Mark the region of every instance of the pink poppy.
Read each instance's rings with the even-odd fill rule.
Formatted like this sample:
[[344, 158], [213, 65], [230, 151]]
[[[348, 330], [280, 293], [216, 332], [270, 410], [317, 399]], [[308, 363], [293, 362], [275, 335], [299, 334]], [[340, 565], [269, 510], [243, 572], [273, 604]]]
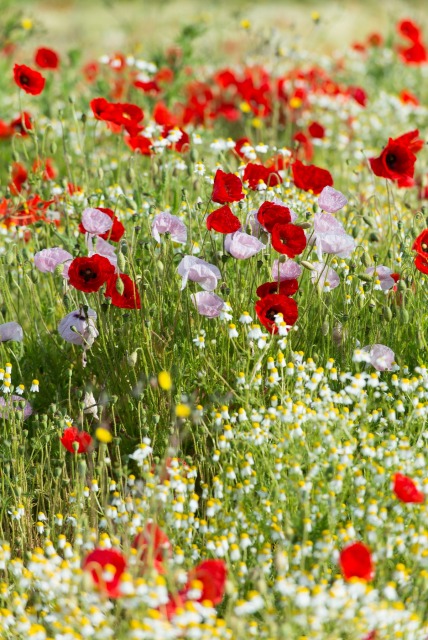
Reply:
[[393, 351], [388, 347], [384, 345], [380, 344], [376, 344], [364, 347], [363, 350], [369, 354], [369, 361], [376, 370], [381, 371], [388, 371], [393, 370], [393, 365], [395, 361], [395, 355]]
[[232, 255], [235, 259], [247, 259], [259, 253], [265, 246], [260, 240], [249, 234], [237, 230], [236, 232], [225, 236], [224, 246], [226, 251]]
[[82, 213], [82, 226], [86, 232], [92, 235], [100, 235], [109, 231], [113, 224], [113, 219], [99, 209], [93, 208], [86, 208]]
[[328, 213], [332, 214], [340, 210], [346, 205], [348, 201], [346, 197], [339, 191], [330, 186], [325, 186], [318, 198], [318, 204], [322, 210]]
[[365, 270], [367, 274], [371, 275], [375, 273], [377, 278], [380, 282], [381, 289], [384, 291], [391, 289], [395, 286], [396, 282], [392, 276], [392, 271], [387, 266], [379, 265], [375, 267], [370, 267]]
[[286, 260], [284, 263], [279, 260], [275, 260], [272, 267], [272, 276], [273, 280], [278, 281], [295, 279], [299, 278], [302, 272], [302, 269], [299, 264], [292, 260]]
[[[0, 418], [8, 419], [9, 414], [10, 410], [15, 411], [23, 411], [23, 416], [24, 420], [30, 416], [34, 412], [29, 402], [24, 400], [21, 395], [11, 395], [6, 397], [0, 397]], [[24, 408], [20, 405], [25, 402]]]
[[213, 291], [216, 287], [221, 276], [219, 269], [214, 265], [212, 265], [203, 260], [189, 255], [185, 255], [177, 267], [178, 274], [182, 277], [182, 282], [181, 289], [184, 289], [188, 280], [189, 280], [199, 283], [202, 288], [207, 291]]
[[97, 313], [92, 309], [88, 308], [86, 313], [81, 310], [73, 311], [63, 318], [58, 326], [58, 331], [62, 338], [71, 343], [76, 345], [90, 347], [93, 343], [98, 334], [95, 324], [97, 317]]
[[331, 290], [335, 289], [336, 287], [340, 285], [340, 279], [338, 275], [334, 269], [321, 262], [317, 262], [312, 265], [315, 269], [311, 273], [311, 278], [312, 282], [318, 286], [321, 291], [324, 287], [328, 285]]
[[73, 256], [70, 253], [59, 247], [52, 248], [44, 249], [34, 254], [34, 263], [37, 269], [43, 273], [53, 273], [58, 265], [73, 260]]
[[355, 241], [350, 235], [346, 234], [342, 224], [330, 214], [326, 213], [320, 213], [314, 215], [314, 235], [311, 242], [316, 242], [317, 248], [317, 255], [322, 262], [322, 253], [334, 254], [342, 258], [349, 257], [355, 248]]
[[151, 229], [152, 237], [158, 242], [160, 242], [160, 235], [168, 233], [173, 241], [178, 243], [185, 244], [187, 240], [187, 229], [185, 224], [177, 217], [167, 212], [161, 212], [154, 217]]
[[95, 241], [95, 246], [94, 250], [89, 250], [88, 255], [90, 257], [94, 255], [99, 255], [108, 259], [111, 264], [115, 267], [116, 271], [118, 271], [117, 266], [117, 257], [115, 252], [115, 248], [109, 243], [102, 238], [98, 236]]
[[199, 314], [209, 318], [213, 318], [218, 317], [223, 309], [224, 305], [224, 300], [215, 294], [205, 291], [201, 291], [191, 295], [192, 301], [196, 307]]
[[23, 342], [23, 330], [20, 324], [14, 321], [6, 323], [0, 325], [0, 342], [14, 341]]

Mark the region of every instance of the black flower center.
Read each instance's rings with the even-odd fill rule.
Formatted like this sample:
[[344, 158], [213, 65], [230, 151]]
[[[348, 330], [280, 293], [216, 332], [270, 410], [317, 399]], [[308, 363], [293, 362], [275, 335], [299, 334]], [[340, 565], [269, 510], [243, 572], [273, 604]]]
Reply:
[[270, 321], [274, 321], [275, 320], [275, 316], [279, 313], [278, 312], [275, 308], [271, 308], [266, 314], [266, 318], [270, 320]]
[[28, 86], [30, 84], [30, 80], [28, 76], [24, 74], [23, 73], [20, 77], [20, 81], [22, 85]]
[[97, 275], [91, 268], [87, 268], [85, 269], [81, 269], [79, 272], [80, 277], [86, 282], [88, 282], [91, 280], [96, 279]]
[[392, 153], [388, 153], [386, 156], [386, 163], [389, 168], [393, 168], [397, 162], [397, 158], [396, 154]]

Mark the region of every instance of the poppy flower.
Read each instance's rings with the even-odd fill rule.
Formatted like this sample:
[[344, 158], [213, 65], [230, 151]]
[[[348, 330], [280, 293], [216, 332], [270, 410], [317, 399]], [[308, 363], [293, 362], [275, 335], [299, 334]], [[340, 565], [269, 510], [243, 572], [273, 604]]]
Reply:
[[290, 297], [280, 294], [270, 294], [257, 301], [255, 305], [255, 310], [260, 321], [268, 330], [271, 333], [278, 333], [278, 328], [275, 323], [275, 316], [278, 314], [282, 314], [283, 318], [287, 325], [291, 326], [297, 321], [298, 315], [298, 310], [297, 303]]
[[143, 155], [148, 155], [148, 156], [152, 154], [152, 147], [153, 143], [151, 139], [142, 135], [134, 135], [125, 137], [125, 142], [132, 151], [138, 152]]
[[394, 476], [394, 483], [393, 490], [397, 498], [403, 502], [408, 503], [423, 503], [425, 499], [424, 495], [416, 486], [413, 480], [409, 477], [400, 473], [396, 473]]
[[328, 213], [332, 214], [342, 209], [346, 205], [348, 201], [346, 197], [339, 191], [327, 185], [322, 191], [318, 198], [318, 204], [322, 210]]
[[381, 371], [387, 371], [391, 370], [395, 361], [395, 356], [394, 352], [390, 348], [385, 345], [379, 344], [374, 344], [363, 347], [363, 351], [368, 353], [368, 361], [376, 370]]
[[187, 240], [187, 229], [185, 223], [179, 218], [167, 212], [161, 212], [154, 217], [151, 228], [152, 237], [159, 243], [161, 240], [160, 236], [167, 233], [175, 243], [185, 244]]
[[141, 533], [136, 534], [132, 543], [132, 547], [138, 551], [140, 556], [140, 560], [146, 568], [151, 560], [155, 568], [158, 572], [163, 572], [163, 563], [167, 557], [170, 557], [172, 552], [172, 545], [167, 535], [154, 522], [148, 522]]
[[9, 188], [12, 194], [16, 195], [22, 191], [23, 186], [26, 181], [28, 177], [28, 173], [26, 169], [22, 164], [18, 162], [14, 162], [12, 165], [11, 177], [11, 181], [9, 185]]
[[235, 216], [229, 206], [225, 205], [220, 208], [212, 212], [206, 219], [206, 226], [208, 230], [213, 230], [223, 234], [233, 233], [241, 228], [241, 223], [237, 216]]
[[291, 165], [295, 186], [306, 191], [311, 191], [316, 195], [320, 194], [324, 187], [329, 186], [333, 186], [333, 179], [329, 171], [314, 165], [304, 165], [301, 161], [297, 160]]
[[215, 606], [221, 603], [223, 599], [226, 585], [227, 569], [225, 562], [221, 560], [208, 559], [203, 561], [191, 570], [188, 575], [188, 583], [184, 590], [186, 593], [191, 587], [191, 582], [196, 580], [202, 583], [202, 592], [197, 601], [202, 602], [208, 600]]
[[14, 79], [17, 85], [27, 93], [33, 95], [38, 95], [43, 91], [45, 84], [45, 78], [37, 71], [25, 65], [15, 64], [13, 69]]
[[58, 265], [73, 260], [73, 256], [68, 252], [60, 247], [54, 247], [41, 250], [34, 255], [34, 263], [37, 269], [43, 273], [53, 273]]
[[302, 157], [309, 163], [312, 159], [314, 154], [312, 141], [302, 130], [293, 136], [293, 140], [298, 143], [297, 151], [297, 155], [300, 155], [300, 151], [303, 151]]
[[222, 311], [225, 304], [223, 299], [215, 294], [205, 291], [200, 291], [191, 295], [192, 301], [200, 315], [210, 318], [218, 317]]
[[126, 571], [127, 565], [126, 558], [120, 551], [113, 549], [104, 549], [96, 548], [86, 556], [83, 562], [83, 569], [89, 571], [95, 584], [102, 591], [110, 598], [116, 598], [121, 595], [120, 586], [120, 581], [122, 574]]
[[102, 285], [108, 281], [114, 274], [115, 268], [106, 257], [105, 257], [96, 254], [90, 257], [77, 257], [71, 263], [68, 271], [69, 283], [77, 289], [88, 293], [98, 291]]
[[333, 268], [329, 267], [323, 262], [316, 262], [312, 263], [313, 269], [311, 272], [311, 279], [313, 283], [317, 285], [320, 290], [323, 291], [325, 287], [329, 288], [326, 290], [332, 290], [340, 285], [340, 279], [336, 272]]
[[224, 247], [227, 252], [237, 259], [247, 259], [259, 253], [265, 246], [260, 240], [249, 234], [239, 231], [237, 231], [232, 234], [228, 234], [225, 236]]
[[96, 119], [101, 120], [108, 120], [109, 111], [111, 110], [111, 103], [103, 97], [99, 97], [91, 100], [90, 105], [92, 112]]
[[419, 42], [422, 38], [422, 33], [420, 27], [413, 21], [409, 19], [403, 19], [397, 23], [397, 32], [402, 36], [406, 38], [412, 42]]
[[35, 62], [38, 67], [45, 69], [49, 69], [56, 70], [59, 66], [59, 57], [57, 53], [53, 50], [49, 48], [42, 48], [37, 49], [35, 56]]
[[300, 277], [302, 273], [302, 267], [293, 260], [289, 260], [282, 262], [278, 260], [274, 260], [272, 267], [272, 278], [277, 281], [296, 279]]
[[277, 186], [283, 181], [274, 167], [266, 167], [262, 164], [248, 163], [243, 174], [243, 181], [248, 183], [249, 187], [253, 190], [257, 190], [261, 182], [267, 186]]
[[278, 252], [292, 258], [302, 253], [306, 246], [307, 240], [304, 232], [301, 227], [289, 223], [285, 224], [279, 223], [281, 224], [275, 224], [272, 230], [272, 247]]
[[34, 173], [40, 172], [42, 175], [42, 179], [45, 181], [53, 180], [56, 177], [57, 173], [50, 157], [45, 159], [36, 159], [33, 164], [32, 169]]
[[[80, 431], [75, 427], [69, 427], [64, 430], [63, 436], [60, 439], [61, 443], [69, 452], [73, 454], [77, 452], [79, 454], [87, 452], [93, 441], [93, 440], [89, 433], [84, 431]], [[76, 442], [78, 446], [76, 451], [74, 447]]]
[[99, 334], [96, 325], [97, 314], [92, 308], [87, 308], [85, 312], [81, 309], [73, 311], [66, 315], [61, 321], [58, 326], [58, 332], [64, 340], [74, 345], [82, 346], [86, 349], [90, 348]]
[[32, 123], [30, 114], [27, 112], [22, 112], [22, 114], [10, 122], [10, 127], [12, 132], [23, 136], [24, 137], [28, 135], [28, 131], [32, 130]]
[[194, 256], [186, 255], [181, 260], [177, 268], [177, 272], [182, 278], [181, 289], [184, 289], [188, 280], [196, 282], [206, 291], [212, 291], [217, 287], [218, 281], [221, 277], [221, 274], [218, 267]]
[[[106, 287], [105, 296], [111, 298], [111, 301], [114, 306], [125, 309], [141, 309], [141, 302], [139, 293], [135, 283], [127, 274], [119, 274], [121, 275], [116, 275], [109, 280]], [[121, 294], [117, 289], [117, 285], [119, 278], [123, 285], [123, 290]]]
[[82, 214], [82, 221], [79, 225], [79, 231], [83, 233], [94, 233], [103, 239], [110, 241], [117, 242], [121, 239], [125, 232], [125, 228], [121, 221], [117, 217], [111, 209], [102, 207], [98, 207], [94, 210], [100, 212], [111, 219], [112, 223], [107, 225], [107, 230], [104, 231], [100, 230], [97, 232], [91, 231], [90, 228], [85, 228], [84, 220]]
[[396, 181], [399, 187], [404, 187], [413, 186], [414, 167], [416, 160], [416, 153], [421, 149], [424, 143], [419, 137], [419, 130], [414, 130], [395, 139], [390, 138], [387, 145], [383, 150], [379, 157], [369, 159], [370, 165], [373, 172], [376, 176]]
[[271, 294], [279, 294], [287, 296], [291, 296], [295, 294], [299, 288], [297, 279], [292, 278], [287, 280], [267, 282], [259, 286], [256, 291], [256, 295], [260, 298], [263, 298]]
[[358, 578], [367, 581], [371, 581], [374, 577], [374, 567], [373, 562], [369, 548], [362, 543], [358, 542], [347, 545], [340, 553], [340, 566], [345, 580], [350, 580], [353, 578]]
[[257, 220], [270, 234], [275, 224], [285, 224], [291, 222], [291, 215], [290, 210], [288, 207], [274, 203], [274, 202], [267, 201], [262, 204], [257, 213]]
[[342, 224], [333, 215], [326, 213], [317, 213], [314, 217], [314, 232], [312, 236], [311, 242], [316, 242], [317, 248], [317, 252], [320, 262], [322, 259], [322, 253], [328, 253], [337, 255], [339, 257], [349, 257], [355, 248], [355, 242], [354, 238], [346, 233]]
[[239, 201], [243, 199], [245, 195], [242, 191], [242, 183], [240, 178], [232, 173], [226, 173], [219, 169], [218, 169], [215, 175], [212, 195], [211, 200], [216, 203], [223, 204]]
[[164, 102], [160, 101], [154, 107], [152, 116], [155, 121], [157, 125], [174, 127], [178, 125], [178, 118], [172, 114], [166, 106]]

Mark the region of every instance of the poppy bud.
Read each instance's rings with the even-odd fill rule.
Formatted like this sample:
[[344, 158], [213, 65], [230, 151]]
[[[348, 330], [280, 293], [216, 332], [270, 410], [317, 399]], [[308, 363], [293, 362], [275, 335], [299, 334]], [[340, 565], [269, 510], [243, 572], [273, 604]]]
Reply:
[[84, 112], [81, 116], [81, 121], [84, 125], [85, 124], [87, 120], [87, 116]]
[[300, 262], [301, 266], [302, 266], [307, 269], [314, 272], [315, 268], [310, 262], [304, 260]]
[[417, 335], [417, 340], [418, 348], [419, 350], [426, 349], [426, 345], [427, 346], [424, 339], [422, 331], [418, 330]]
[[393, 315], [392, 311], [390, 307], [384, 306], [382, 312], [383, 317], [385, 321], [390, 322], [392, 319]]
[[373, 276], [370, 274], [358, 274], [358, 278], [361, 280], [365, 282], [370, 282], [373, 280]]
[[410, 318], [409, 313], [404, 307], [401, 307], [400, 310], [399, 316], [401, 323], [406, 324], [408, 323]]
[[164, 269], [164, 265], [162, 261], [158, 260], [157, 263], [158, 268], [161, 273], [163, 273]]
[[134, 168], [128, 167], [126, 171], [126, 179], [130, 185], [131, 184], [135, 181], [135, 173], [133, 169]]
[[323, 336], [327, 336], [329, 331], [329, 324], [328, 320], [325, 320], [322, 325], [321, 327], [321, 331]]
[[100, 180], [103, 180], [104, 176], [104, 172], [102, 168], [100, 167], [98, 170], [98, 176]]
[[364, 253], [362, 255], [361, 260], [364, 266], [368, 267], [371, 266], [371, 259], [369, 255], [365, 250]]
[[402, 279], [400, 279], [397, 285], [397, 287], [398, 291], [403, 292], [405, 292], [407, 288], [407, 286], [404, 280]]
[[312, 224], [308, 222], [304, 222], [297, 225], [295, 226], [298, 226], [303, 229], [308, 229], [312, 227]]
[[133, 352], [127, 356], [127, 362], [130, 367], [135, 367], [137, 362], [138, 356], [138, 355], [137, 351], [135, 351]]
[[[119, 252], [117, 258], [117, 264], [121, 272], [124, 272], [126, 267], [126, 259], [122, 252]], [[116, 287], [118, 290], [119, 292], [118, 285], [119, 279], [117, 283], [116, 282]]]
[[375, 228], [376, 228], [376, 224], [374, 220], [371, 217], [367, 216], [363, 216], [364, 223], [365, 221], [370, 227]]
[[39, 279], [39, 274], [36, 269], [32, 269], [30, 273], [30, 277], [33, 283], [37, 283]]
[[57, 145], [55, 141], [53, 141], [50, 146], [50, 151], [52, 155], [55, 155], [57, 151]]

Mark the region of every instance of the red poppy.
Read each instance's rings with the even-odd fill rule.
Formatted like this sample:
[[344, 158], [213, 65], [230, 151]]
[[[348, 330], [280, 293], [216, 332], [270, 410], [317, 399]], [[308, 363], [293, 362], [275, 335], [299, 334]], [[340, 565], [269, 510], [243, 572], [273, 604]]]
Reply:
[[83, 569], [90, 572], [93, 580], [100, 590], [104, 592], [109, 598], [116, 598], [121, 595], [120, 586], [120, 579], [122, 575], [126, 570], [127, 566], [126, 558], [120, 551], [113, 549], [103, 549], [97, 548], [88, 554], [83, 562]]
[[308, 162], [312, 159], [313, 155], [313, 145], [311, 140], [304, 132], [300, 131], [294, 135], [294, 141], [298, 142], [298, 146], [297, 153], [299, 154], [301, 150], [303, 153], [302, 157]]
[[371, 581], [374, 576], [374, 567], [370, 551], [368, 547], [362, 543], [356, 542], [345, 547], [340, 554], [340, 566], [345, 580], [349, 580], [353, 578], [358, 578], [367, 581]]
[[43, 91], [45, 84], [45, 78], [37, 71], [25, 65], [15, 64], [13, 69], [14, 79], [17, 85], [27, 93], [33, 95], [38, 95]]
[[[100, 207], [96, 207], [96, 209], [102, 212], [110, 217], [113, 221], [112, 227], [106, 232], [102, 234], [99, 234], [99, 237], [103, 238], [104, 240], [117, 242], [121, 239], [125, 232], [125, 228], [121, 221], [117, 217], [111, 209], [107, 208]], [[79, 224], [79, 231], [82, 233], [88, 233], [84, 227], [82, 221]]]
[[243, 174], [243, 181], [248, 183], [249, 187], [253, 190], [257, 190], [257, 187], [262, 183], [268, 186], [278, 186], [283, 181], [277, 172], [274, 167], [265, 167], [264, 165], [252, 163], [248, 163]]
[[[108, 280], [105, 293], [105, 297], [110, 297], [113, 305], [114, 306], [125, 309], [141, 309], [141, 302], [139, 293], [135, 283], [127, 274], [119, 274], [121, 275], [116, 275]], [[123, 285], [123, 291], [121, 294], [117, 289], [117, 284], [119, 277]]]
[[420, 102], [416, 96], [411, 92], [406, 89], [404, 89], [400, 92], [399, 97], [400, 101], [404, 104], [410, 104], [415, 106], [419, 106]]
[[56, 70], [59, 66], [59, 57], [57, 53], [53, 50], [48, 48], [40, 48], [36, 51], [35, 58], [35, 62], [38, 67], [45, 69], [49, 69]]
[[227, 572], [227, 568], [225, 562], [221, 560], [208, 559], [203, 561], [189, 572], [188, 577], [188, 583], [184, 590], [185, 592], [191, 588], [191, 582], [196, 580], [202, 582], [202, 592], [197, 601], [202, 602], [208, 600], [215, 606], [221, 603], [223, 599], [225, 591]]
[[102, 285], [113, 277], [115, 269], [108, 259], [95, 253], [92, 257], [80, 257], [76, 258], [71, 262], [68, 273], [69, 279], [69, 283], [77, 289], [88, 293], [98, 291]]
[[412, 42], [419, 42], [422, 38], [422, 33], [420, 27], [413, 21], [409, 19], [403, 19], [397, 23], [397, 32], [402, 36], [406, 38]]
[[152, 140], [142, 135], [136, 135], [134, 136], [129, 136], [125, 137], [125, 141], [128, 146], [134, 151], [141, 153], [143, 155], [152, 155]]
[[180, 138], [175, 142], [171, 142], [171, 148], [176, 151], [181, 153], [189, 150], [190, 144], [190, 138], [187, 132], [180, 128], [175, 126], [165, 126], [162, 135], [166, 139], [170, 133], [176, 132], [180, 132], [181, 134]]
[[399, 473], [394, 474], [394, 485], [393, 490], [397, 498], [403, 502], [408, 503], [423, 503], [425, 498], [424, 494], [419, 490], [417, 488], [413, 480], [409, 477]]
[[347, 91], [348, 95], [354, 99], [355, 101], [363, 107], [365, 107], [367, 103], [367, 94], [363, 88], [358, 86], [350, 86]]
[[172, 550], [172, 545], [167, 535], [153, 522], [148, 522], [145, 527], [144, 530], [136, 535], [132, 543], [132, 548], [137, 549], [140, 555], [140, 560], [143, 564], [144, 568], [148, 565], [151, 560], [156, 570], [160, 573], [164, 572], [163, 563], [165, 558], [171, 556]]
[[[69, 427], [64, 430], [63, 436], [60, 439], [63, 446], [71, 453], [86, 453], [92, 444], [93, 440], [89, 433], [84, 431], [80, 431], [75, 427]], [[76, 451], [74, 447], [76, 442], [78, 446]]]
[[172, 114], [170, 110], [166, 106], [164, 102], [159, 102], [155, 105], [152, 116], [156, 123], [163, 126], [168, 126], [173, 127], [178, 125], [178, 118]]
[[26, 169], [22, 164], [18, 162], [14, 162], [12, 165], [11, 178], [11, 182], [9, 185], [10, 192], [15, 195], [21, 192], [22, 188], [28, 177], [28, 173]]
[[32, 169], [34, 173], [41, 172], [43, 180], [47, 181], [52, 180], [56, 177], [57, 173], [54, 167], [50, 158], [43, 159], [45, 160], [39, 159], [40, 160], [35, 160], [33, 164]]
[[412, 246], [412, 250], [425, 257], [428, 258], [428, 229], [423, 230], [415, 240]]
[[275, 224], [272, 230], [272, 247], [278, 252], [292, 258], [302, 253], [305, 248], [307, 243], [306, 236], [302, 228], [296, 225], [290, 224], [284, 224]]
[[27, 112], [22, 112], [22, 114], [9, 123], [13, 133], [19, 134], [23, 136], [28, 136], [28, 131], [32, 130], [32, 123], [30, 114]]
[[377, 32], [373, 32], [367, 36], [367, 40], [368, 44], [374, 47], [379, 47], [383, 45], [384, 40], [381, 34]]
[[387, 145], [378, 158], [370, 158], [369, 160], [372, 170], [376, 176], [396, 181], [399, 187], [409, 186], [413, 185], [414, 166], [416, 161], [416, 153], [423, 147], [424, 141], [418, 138], [419, 134], [419, 130], [414, 130], [394, 139], [390, 138]]
[[243, 199], [245, 195], [242, 191], [242, 183], [240, 178], [232, 173], [226, 173], [219, 169], [218, 169], [215, 175], [212, 195], [211, 200], [216, 203], [223, 204], [239, 201]]
[[287, 296], [279, 294], [270, 294], [257, 301], [255, 305], [255, 310], [260, 321], [268, 330], [271, 333], [278, 333], [278, 328], [275, 322], [275, 316], [281, 313], [286, 324], [291, 326], [297, 321], [298, 315], [298, 310], [297, 303], [291, 298]]
[[329, 171], [314, 165], [304, 165], [301, 161], [297, 160], [291, 165], [295, 186], [306, 191], [311, 191], [316, 195], [320, 194], [324, 187], [329, 186], [333, 186], [333, 179]]
[[99, 73], [99, 64], [95, 61], [90, 61], [83, 67], [82, 71], [85, 78], [88, 83], [93, 83], [96, 79]]
[[418, 255], [417, 255], [414, 261], [415, 267], [421, 272], [425, 274], [428, 274], [428, 255], [426, 258], [424, 255], [420, 254]]
[[214, 229], [213, 230], [223, 234], [233, 233], [241, 228], [241, 223], [237, 216], [235, 216], [229, 206], [225, 205], [220, 208], [212, 212], [206, 219], [206, 226], [208, 230]]
[[258, 222], [270, 233], [272, 233], [273, 227], [277, 224], [286, 224], [291, 222], [291, 216], [289, 208], [284, 206], [273, 203], [269, 201], [265, 201], [258, 210], [257, 217]]
[[0, 139], [5, 138], [9, 138], [14, 132], [9, 124], [8, 124], [2, 120], [0, 120]]
[[399, 47], [398, 50], [401, 59], [405, 64], [412, 65], [419, 65], [427, 62], [428, 58], [427, 50], [425, 46], [422, 42], [415, 42], [408, 47]]
[[267, 282], [261, 285], [257, 288], [256, 293], [259, 298], [263, 298], [271, 294], [279, 294], [287, 296], [292, 296], [297, 292], [298, 288], [298, 283], [297, 279], [289, 279], [276, 282], [278, 281], [271, 282]]
[[3, 221], [8, 227], [12, 225], [19, 226], [27, 226], [42, 220], [46, 221], [46, 210], [54, 201], [43, 201], [37, 194], [23, 203], [20, 203], [17, 208], [11, 207], [11, 209], [6, 212]]
[[243, 147], [250, 145], [251, 147], [251, 143], [249, 139], [250, 138], [244, 137], [239, 139], [235, 142], [235, 147], [231, 150], [233, 151], [237, 153], [237, 154], [240, 158], [244, 158], [246, 156], [242, 152]]
[[136, 135], [143, 129], [139, 124], [144, 117], [143, 111], [139, 106], [128, 103], [110, 103], [103, 113], [102, 111], [103, 118], [119, 126], [123, 126], [130, 135]]
[[325, 128], [319, 123], [315, 121], [309, 125], [308, 130], [309, 133], [312, 138], [319, 139], [323, 139], [325, 136]]
[[96, 119], [103, 120], [108, 119], [108, 115], [111, 108], [111, 103], [103, 97], [93, 99], [90, 103], [90, 106], [94, 115]]

